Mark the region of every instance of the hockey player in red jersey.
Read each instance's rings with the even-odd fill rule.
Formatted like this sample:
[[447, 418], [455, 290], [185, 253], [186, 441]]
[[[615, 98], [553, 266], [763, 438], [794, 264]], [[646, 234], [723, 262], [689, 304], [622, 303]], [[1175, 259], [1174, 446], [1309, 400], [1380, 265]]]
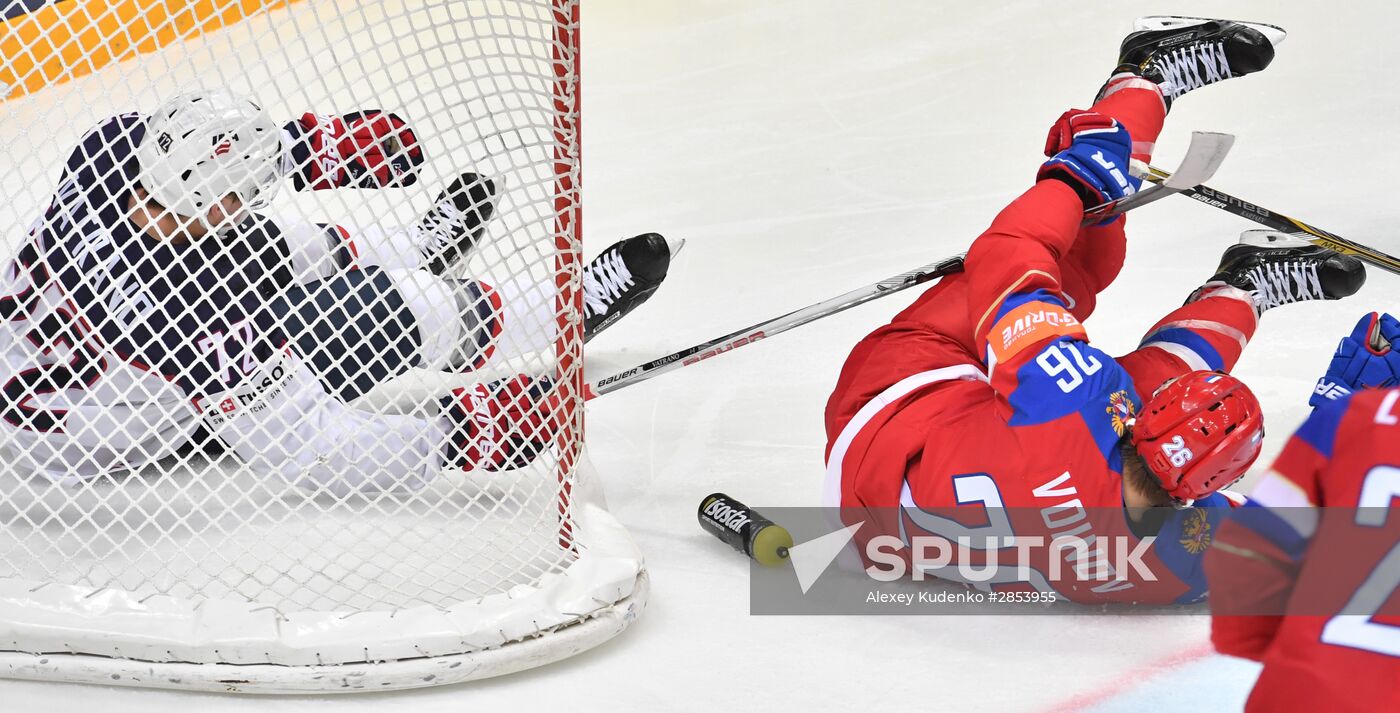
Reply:
[[1311, 402], [1317, 406], [1252, 492], [1249, 503], [1223, 525], [1205, 559], [1212, 590], [1212, 639], [1219, 652], [1260, 661], [1265, 665], [1245, 708], [1250, 713], [1300, 713], [1325, 710], [1340, 713], [1368, 713], [1400, 706], [1400, 520], [1391, 507], [1400, 496], [1400, 388], [1361, 390], [1400, 384], [1400, 352], [1390, 346], [1400, 339], [1400, 323], [1388, 314], [1367, 314], [1339, 347]]
[[[1023, 509], [1046, 522], [1069, 520], [1080, 537], [1159, 534], [1145, 563], [1164, 579], [1150, 587], [1093, 580], [1037, 584], [1082, 601], [1194, 601], [1205, 595], [1198, 543], [1219, 516], [1206, 508], [1177, 512], [1160, 505], [1228, 505], [1220, 490], [1239, 478], [1259, 453], [1263, 430], [1259, 403], [1245, 386], [1228, 374], [1254, 332], [1259, 313], [1284, 303], [1345, 297], [1360, 288], [1365, 273], [1359, 261], [1274, 234], [1255, 232], [1225, 252], [1216, 273], [1186, 303], [1151, 326], [1137, 351], [1115, 359], [1090, 344], [1082, 324], [1122, 266], [1125, 244], [1122, 218], [1082, 228], [1085, 210], [1135, 191], [1139, 183], [1129, 175], [1129, 158], [1147, 160], [1171, 102], [1191, 89], [1266, 68], [1285, 33], [1272, 26], [1185, 18], [1148, 18], [1121, 43], [1120, 62], [1089, 111], [1067, 111], [1051, 129], [1037, 183], [1003, 210], [968, 250], [965, 273], [945, 278], [892, 320], [862, 340], [847, 359], [825, 412], [828, 441], [825, 503], [841, 507], [843, 520], [898, 518], [878, 532], [941, 535], [1046, 535], [1045, 525], [1019, 532], [1011, 509]], [[1111, 507], [1113, 523], [1090, 511]], [[958, 579], [947, 566], [933, 575]], [[872, 527], [856, 535], [869, 541]]]

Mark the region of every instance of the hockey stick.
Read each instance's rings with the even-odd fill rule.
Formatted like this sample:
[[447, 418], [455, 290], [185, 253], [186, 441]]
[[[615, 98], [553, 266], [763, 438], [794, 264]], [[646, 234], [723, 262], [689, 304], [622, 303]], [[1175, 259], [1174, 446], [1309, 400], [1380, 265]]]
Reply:
[[822, 318], [841, 312], [877, 298], [898, 292], [963, 270], [963, 255], [959, 254], [785, 314], [626, 370], [585, 386], [585, 398], [590, 399], [645, 380], [666, 372], [701, 361]]
[[[1361, 244], [1351, 241], [1298, 220], [1269, 210], [1247, 202], [1204, 185], [1197, 185], [1179, 192], [1200, 202], [1279, 231], [1305, 240], [1319, 246], [1344, 254], [1351, 255], [1371, 265], [1395, 274], [1400, 274], [1400, 259]], [[1154, 183], [1170, 182], [1175, 178], [1173, 174], [1153, 166], [1146, 166], [1143, 178]]]
[[1211, 178], [1219, 167], [1235, 142], [1234, 135], [1214, 132], [1193, 132], [1186, 154], [1176, 172], [1170, 174], [1163, 172], [1162, 180], [1153, 182], [1157, 185], [1124, 197], [1114, 202], [1092, 209], [1086, 213], [1085, 223], [1096, 222], [1109, 215], [1116, 215], [1161, 199], [1174, 193], [1188, 191]]
[[[584, 386], [584, 397], [588, 400], [698, 362], [865, 303], [963, 270], [963, 255], [956, 255], [768, 320], [626, 370]], [[1086, 222], [1096, 222], [1141, 206], [1208, 180], [1222, 163], [1234, 141], [1232, 135], [1206, 132], [1194, 132], [1187, 152], [1173, 178], [1164, 179], [1162, 184], [1124, 197], [1086, 212]]]

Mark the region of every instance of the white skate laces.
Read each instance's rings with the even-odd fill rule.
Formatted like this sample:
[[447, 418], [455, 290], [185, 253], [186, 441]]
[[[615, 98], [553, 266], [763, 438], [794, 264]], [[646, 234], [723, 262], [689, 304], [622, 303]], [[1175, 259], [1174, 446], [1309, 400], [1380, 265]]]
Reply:
[[424, 239], [422, 249], [426, 256], [432, 257], [446, 245], [454, 241], [458, 234], [465, 229], [462, 212], [458, 210], [449, 196], [437, 204], [425, 214], [416, 226], [419, 231], [420, 239]]
[[1318, 276], [1318, 263], [1311, 261], [1283, 261], [1253, 266], [1245, 273], [1255, 286], [1253, 293], [1259, 313], [1277, 306], [1302, 301], [1327, 299]]
[[619, 250], [613, 248], [587, 268], [582, 274], [585, 317], [606, 314], [623, 291], [634, 284], [634, 279], [623, 260]]
[[1234, 76], [1225, 53], [1224, 39], [1211, 42], [1194, 43], [1172, 50], [1161, 57], [1156, 64], [1162, 78], [1159, 84], [1164, 95], [1168, 98], [1175, 98], [1187, 92]]

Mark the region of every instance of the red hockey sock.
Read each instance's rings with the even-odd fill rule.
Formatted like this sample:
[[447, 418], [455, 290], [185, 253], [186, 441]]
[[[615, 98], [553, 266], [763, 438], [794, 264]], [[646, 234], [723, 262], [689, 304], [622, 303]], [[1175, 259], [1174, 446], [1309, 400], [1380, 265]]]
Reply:
[[1194, 370], [1232, 370], [1258, 325], [1253, 301], [1246, 292], [1224, 285], [1219, 285], [1190, 302], [1174, 310], [1151, 328], [1137, 350], [1116, 360], [1134, 380], [1140, 394], [1145, 398], [1169, 378]]
[[[1190, 344], [1190, 338], [1175, 340], [1164, 335], [1173, 330], [1183, 330], [1200, 340], [1202, 352], [1214, 351], [1214, 355], [1206, 359], [1212, 369], [1232, 370], [1248, 341], [1254, 335], [1258, 320], [1253, 300], [1241, 290], [1225, 285], [1221, 285], [1175, 310], [1155, 325], [1143, 341], [1144, 346], [1160, 341], [1178, 341], [1183, 344]], [[1216, 354], [1222, 363], [1216, 363]]]
[[1150, 161], [1156, 140], [1164, 124], [1167, 109], [1157, 84], [1128, 73], [1113, 76], [1104, 88], [1102, 97], [1090, 110], [1115, 118], [1126, 127], [1133, 140], [1132, 158], [1146, 162]]

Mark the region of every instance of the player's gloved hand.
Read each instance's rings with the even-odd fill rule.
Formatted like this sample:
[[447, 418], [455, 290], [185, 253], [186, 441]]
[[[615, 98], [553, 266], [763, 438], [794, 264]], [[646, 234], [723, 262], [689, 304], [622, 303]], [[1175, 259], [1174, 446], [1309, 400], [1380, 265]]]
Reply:
[[[1054, 179], [1065, 182], [1078, 192], [1086, 210], [1136, 192], [1142, 182], [1130, 174], [1129, 167], [1132, 141], [1126, 129], [1115, 119], [1092, 112], [1072, 109], [1063, 114], [1050, 129], [1045, 146], [1045, 155], [1051, 158], [1038, 169], [1037, 180]], [[1104, 225], [1116, 220], [1116, 216], [1098, 223]]]
[[293, 181], [297, 190], [317, 190], [345, 187], [375, 188], [412, 186], [418, 180], [418, 168], [424, 163], [424, 156], [415, 133], [402, 117], [392, 112], [370, 109], [339, 116], [308, 113], [284, 127], [292, 137], [291, 156]]
[[1388, 314], [1373, 312], [1363, 316], [1349, 335], [1342, 339], [1329, 364], [1326, 374], [1319, 379], [1308, 404], [1315, 407], [1330, 400], [1339, 399], [1359, 389], [1391, 387], [1400, 384], [1400, 352], [1392, 347], [1400, 338], [1400, 321]]
[[455, 425], [447, 461], [468, 470], [483, 469], [490, 471], [525, 467], [543, 452], [558, 429], [550, 425], [562, 417], [561, 400], [551, 379], [530, 377], [522, 374], [506, 379], [453, 390], [452, 395], [442, 400], [448, 417]]

